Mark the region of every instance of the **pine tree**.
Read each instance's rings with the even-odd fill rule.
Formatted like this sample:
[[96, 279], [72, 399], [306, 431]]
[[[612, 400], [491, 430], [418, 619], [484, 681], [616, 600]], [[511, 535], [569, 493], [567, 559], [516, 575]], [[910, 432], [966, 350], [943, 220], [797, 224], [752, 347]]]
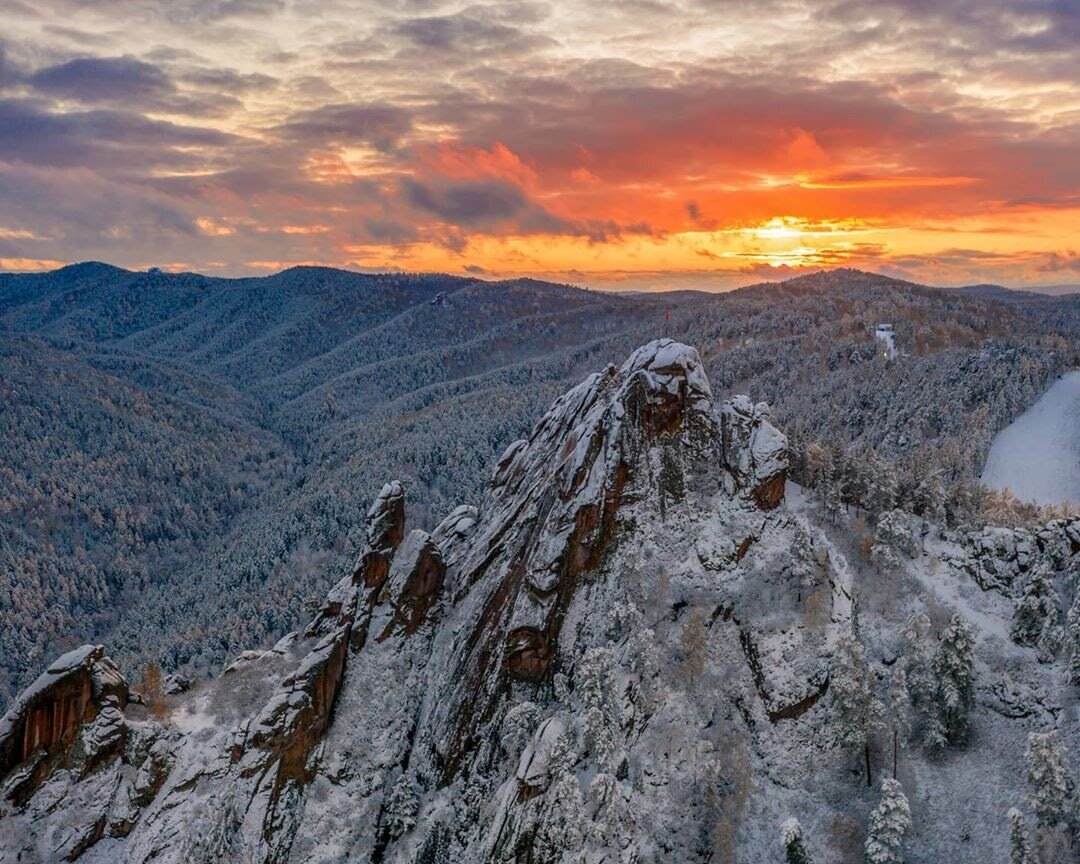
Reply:
[[1068, 660], [1070, 677], [1073, 684], [1080, 685], [1080, 587], [1078, 585], [1075, 598], [1067, 616], [1064, 640], [1064, 646]]
[[967, 740], [969, 729], [969, 714], [974, 702], [973, 661], [974, 639], [970, 628], [960, 615], [956, 613], [942, 635], [933, 663], [933, 669], [937, 682], [936, 701], [941, 725], [948, 743], [952, 745], [963, 745]]
[[1052, 578], [1045, 568], [1041, 566], [1035, 569], [1024, 587], [1022, 595], [1016, 606], [1010, 631], [1011, 638], [1019, 644], [1033, 646], [1039, 649], [1039, 659], [1043, 662], [1051, 661], [1056, 650], [1058, 638], [1059, 598], [1054, 588]]
[[899, 750], [904, 749], [911, 730], [911, 700], [907, 682], [907, 677], [903, 666], [899, 666], [892, 674], [890, 682], [889, 719], [892, 730], [893, 762], [893, 779], [897, 774]]
[[927, 519], [934, 521], [940, 520], [945, 514], [945, 507], [946, 495], [943, 482], [941, 469], [935, 465], [927, 463], [927, 467], [920, 477], [914, 492], [914, 512]]
[[817, 441], [810, 441], [803, 450], [803, 465], [806, 482], [808, 486], [821, 492], [829, 467], [829, 451]]
[[838, 522], [843, 511], [843, 499], [841, 483], [835, 472], [831, 472], [825, 486], [823, 497], [823, 504], [826, 515], [834, 525]]
[[540, 710], [532, 701], [524, 701], [510, 709], [503, 718], [500, 731], [500, 744], [508, 759], [516, 760], [524, 750], [540, 720]]
[[616, 690], [614, 653], [608, 646], [589, 649], [583, 657], [576, 673], [577, 690], [584, 712], [584, 732], [586, 745], [601, 771], [610, 768], [617, 750], [617, 736], [621, 727], [621, 707], [618, 702]]
[[804, 845], [802, 828], [797, 818], [791, 817], [785, 821], [781, 827], [781, 841], [785, 851], [785, 864], [812, 864], [812, 860]]
[[628, 792], [611, 773], [599, 772], [590, 783], [588, 794], [588, 809], [591, 820], [590, 831], [594, 842], [599, 846], [617, 850], [632, 827], [632, 823]]
[[552, 759], [552, 779], [544, 798], [544, 807], [534, 843], [535, 860], [557, 862], [573, 856], [581, 850], [585, 840], [584, 803], [578, 779], [572, 771], [568, 759]]
[[1033, 733], [1029, 734], [1027, 751], [1028, 777], [1032, 807], [1035, 814], [1037, 826], [1041, 828], [1056, 826], [1064, 821], [1069, 811], [1069, 790], [1065, 751], [1058, 732], [1054, 731], [1047, 733]]
[[887, 461], [881, 458], [871, 451], [868, 463], [870, 471], [868, 485], [866, 506], [868, 511], [875, 515], [888, 511], [894, 508], [897, 498], [897, 481], [894, 467]]
[[1010, 851], [1009, 864], [1035, 864], [1032, 851], [1027, 824], [1022, 813], [1017, 808], [1010, 808], [1007, 814], [1010, 824]]
[[882, 796], [878, 806], [871, 814], [868, 823], [868, 831], [865, 846], [865, 864], [903, 864], [904, 860], [902, 850], [904, 836], [911, 826], [911, 818], [909, 805], [900, 783], [894, 779], [885, 779], [882, 783]]
[[838, 737], [841, 744], [853, 748], [863, 748], [868, 785], [872, 784], [869, 753], [870, 736], [882, 725], [883, 707], [873, 692], [873, 676], [864, 656], [862, 646], [851, 636], [845, 636], [838, 642], [830, 678], [830, 686], [837, 719]]
[[411, 779], [403, 774], [396, 782], [392, 788], [385, 805], [384, 814], [386, 829], [391, 838], [398, 838], [413, 828], [416, 823], [416, 817], [419, 807], [419, 801]]
[[934, 695], [934, 684], [931, 672], [928, 642], [931, 623], [926, 613], [914, 612], [908, 618], [903, 632], [904, 642], [904, 665], [909, 693], [914, 707], [925, 710], [931, 703]]
[[921, 550], [921, 543], [912, 525], [912, 518], [902, 510], [896, 509], [880, 514], [878, 520], [871, 552], [874, 559], [883, 570], [887, 571], [897, 569], [900, 565], [899, 553], [913, 559], [917, 557]]
[[652, 713], [660, 702], [663, 686], [660, 676], [660, 659], [654, 631], [650, 628], [642, 628], [634, 633], [630, 641], [630, 650], [633, 671], [638, 675], [638, 701], [645, 713]]

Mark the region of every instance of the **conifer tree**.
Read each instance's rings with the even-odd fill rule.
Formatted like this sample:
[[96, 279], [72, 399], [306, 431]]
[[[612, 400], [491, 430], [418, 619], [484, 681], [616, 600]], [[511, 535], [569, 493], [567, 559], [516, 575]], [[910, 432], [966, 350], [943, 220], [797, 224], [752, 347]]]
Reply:
[[1039, 566], [1031, 575], [1016, 606], [1010, 631], [1011, 638], [1019, 644], [1033, 646], [1039, 649], [1039, 658], [1043, 663], [1052, 660], [1058, 646], [1054, 643], [1059, 640], [1057, 629], [1059, 614], [1059, 599], [1051, 578], [1045, 567]]
[[908, 618], [903, 632], [904, 642], [904, 665], [907, 686], [914, 708], [925, 710], [931, 703], [934, 693], [934, 684], [931, 672], [928, 642], [931, 623], [927, 615], [921, 612], [913, 612]]
[[890, 682], [889, 721], [892, 729], [893, 769], [893, 778], [896, 779], [898, 764], [898, 754], [900, 750], [905, 748], [908, 737], [911, 731], [911, 701], [907, 683], [907, 677], [903, 666], [899, 665], [892, 675]]
[[937, 684], [936, 697], [938, 712], [944, 734], [950, 745], [961, 745], [966, 743], [969, 731], [969, 714], [974, 702], [973, 662], [974, 638], [970, 628], [960, 615], [956, 613], [942, 635], [933, 663], [933, 670]]
[[1080, 585], [1078, 587], [1074, 601], [1067, 615], [1064, 642], [1070, 677], [1073, 684], [1080, 685]]
[[891, 464], [872, 451], [869, 459], [870, 473], [868, 480], [867, 500], [866, 505], [869, 512], [875, 515], [891, 510], [895, 507], [897, 499], [897, 482], [895, 470]]
[[1028, 738], [1027, 759], [1027, 770], [1031, 801], [1037, 824], [1040, 828], [1053, 827], [1062, 823], [1069, 812], [1069, 787], [1064, 746], [1058, 732], [1054, 731], [1046, 733], [1031, 733]]
[[839, 741], [845, 746], [863, 749], [868, 786], [872, 784], [869, 749], [871, 735], [882, 726], [883, 706], [874, 694], [872, 673], [865, 659], [862, 647], [853, 637], [845, 636], [839, 641], [833, 663], [830, 684], [835, 707]]
[[1009, 864], [1035, 864], [1032, 851], [1027, 824], [1022, 813], [1017, 808], [1011, 808], [1007, 814], [1010, 824], [1010, 851]]
[[534, 851], [538, 860], [555, 862], [573, 859], [580, 851], [585, 841], [584, 802], [578, 778], [573, 771], [570, 743], [567, 735], [563, 734], [556, 742], [549, 757], [550, 782], [544, 797], [544, 805], [534, 844]]
[[654, 631], [650, 628], [642, 628], [634, 633], [630, 640], [630, 653], [634, 670], [638, 677], [638, 700], [646, 714], [654, 711], [660, 700], [663, 688], [663, 683], [660, 678], [660, 658]]
[[865, 850], [865, 864], [903, 864], [904, 859], [902, 850], [904, 838], [911, 825], [911, 818], [909, 805], [900, 783], [894, 779], [885, 779], [882, 783], [882, 796], [878, 806], [870, 815]]
[[415, 826], [419, 803], [411, 778], [404, 774], [395, 782], [387, 799], [384, 811], [384, 817], [386, 821], [386, 830], [391, 838], [397, 838], [408, 832]]
[[585, 652], [576, 674], [576, 681], [584, 713], [584, 729], [586, 745], [601, 771], [611, 767], [617, 747], [616, 739], [621, 726], [621, 712], [616, 693], [614, 653], [610, 647], [597, 647]]
[[801, 825], [796, 818], [792, 817], [784, 822], [781, 828], [781, 841], [785, 851], [785, 864], [812, 864], [812, 859], [805, 847]]

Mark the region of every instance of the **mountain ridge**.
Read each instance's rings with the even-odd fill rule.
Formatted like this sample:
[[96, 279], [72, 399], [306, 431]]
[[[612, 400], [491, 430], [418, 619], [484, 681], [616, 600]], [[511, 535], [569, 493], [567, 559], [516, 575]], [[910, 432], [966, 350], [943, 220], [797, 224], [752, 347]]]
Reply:
[[[866, 817], [875, 801], [871, 777], [897, 773], [914, 807], [906, 844], [914, 861], [985, 862], [1011, 829], [1000, 802], [1019, 801], [1023, 741], [1050, 731], [1075, 753], [1080, 741], [1059, 662], [1036, 660], [1034, 648], [1001, 639], [1013, 602], [1033, 577], [1064, 580], [1080, 561], [1080, 520], [1059, 520], [1031, 534], [993, 529], [971, 535], [896, 523], [896, 563], [870, 567], [850, 541], [851, 517], [827, 520], [788, 479], [790, 443], [771, 423], [768, 406], [742, 397], [717, 400], [696, 350], [662, 338], [588, 377], [555, 400], [527, 436], [506, 447], [477, 505], [460, 505], [431, 531], [406, 529], [406, 489], [392, 480], [373, 498], [355, 568], [331, 589], [310, 623], [264, 651], [244, 651], [217, 680], [190, 690], [180, 681], [169, 696], [145, 682], [136, 696], [100, 646], [85, 645], [54, 662], [0, 720], [0, 863], [35, 854], [80, 861], [289, 862], [567, 862], [766, 860], [780, 855], [792, 815], [814, 853], [844, 863], [862, 860]], [[933, 674], [962, 688], [958, 706], [939, 687], [913, 698], [895, 670], [906, 669], [916, 689], [933, 653]], [[887, 678], [891, 709], [887, 731], [874, 720]], [[937, 807], [967, 789], [964, 809]], [[941, 753], [932, 730], [938, 721], [948, 739]], [[899, 751], [888, 749], [886, 734], [903, 736]], [[912, 714], [902, 732], [897, 712]]]

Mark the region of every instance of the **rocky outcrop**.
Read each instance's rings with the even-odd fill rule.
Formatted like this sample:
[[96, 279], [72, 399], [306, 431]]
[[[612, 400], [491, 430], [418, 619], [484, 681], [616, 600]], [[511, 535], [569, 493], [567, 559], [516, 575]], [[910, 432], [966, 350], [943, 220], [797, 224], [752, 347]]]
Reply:
[[[660, 861], [669, 839], [695, 832], [695, 809], [669, 806], [686, 776], [724, 751], [707, 731], [736, 721], [752, 750], [820, 720], [832, 646], [853, 624], [850, 576], [840, 554], [782, 506], [787, 467], [787, 440], [769, 423], [767, 407], [739, 397], [717, 407], [695, 350], [661, 339], [591, 376], [556, 401], [528, 437], [506, 448], [479, 507], [460, 506], [432, 531], [405, 532], [405, 490], [395, 481], [382, 488], [368, 514], [366, 539], [353, 574], [334, 586], [309, 625], [266, 651], [244, 652], [218, 681], [172, 697], [166, 724], [120, 717], [130, 734], [113, 766], [92, 776], [109, 788], [65, 848], [72, 858], [107, 835], [125, 862], [533, 861], [553, 813], [552, 788], [568, 788], [569, 777], [603, 775], [588, 809], [595, 819], [615, 806], [657, 813], [654, 821], [611, 834], [605, 844], [656, 843]], [[33, 846], [56, 818], [47, 800], [88, 801], [91, 784], [56, 777], [0, 813], [0, 822], [26, 834], [3, 863]], [[28, 756], [21, 748], [9, 758], [9, 771], [24, 771]], [[611, 715], [598, 739], [598, 704]]]
[[771, 423], [769, 406], [763, 402], [755, 404], [746, 396], [737, 396], [724, 402], [720, 409], [722, 444], [722, 459], [736, 490], [748, 493], [761, 509], [773, 509], [782, 500], [790, 462], [790, 455], [787, 439]]
[[123, 745], [124, 733], [122, 713], [128, 698], [127, 684], [118, 668], [105, 654], [103, 646], [85, 645], [58, 658], [15, 702], [0, 721], [0, 778], [5, 777], [18, 766], [25, 766], [19, 781], [6, 789], [7, 794], [17, 800], [27, 799], [56, 769], [75, 766], [80, 772], [89, 771], [101, 761], [115, 755]]
[[950, 559], [954, 566], [970, 575], [983, 590], [993, 590], [1009, 596], [1015, 595], [1021, 588], [1023, 579], [1042, 561], [1052, 570], [1060, 570], [1070, 558], [1080, 553], [1080, 519], [1062, 519], [1052, 521], [1037, 529], [1031, 530], [989, 526], [968, 533], [961, 538], [962, 553]]

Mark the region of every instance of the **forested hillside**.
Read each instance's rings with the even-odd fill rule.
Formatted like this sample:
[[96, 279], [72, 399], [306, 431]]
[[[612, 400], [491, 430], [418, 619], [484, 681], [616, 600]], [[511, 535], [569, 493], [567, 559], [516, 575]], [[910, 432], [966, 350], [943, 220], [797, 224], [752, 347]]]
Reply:
[[[1058, 372], [1077, 363], [1080, 299], [938, 291], [854, 271], [837, 271], [725, 294], [612, 295], [526, 280], [504, 283], [437, 275], [366, 275], [319, 268], [298, 268], [262, 279], [221, 280], [190, 274], [138, 273], [87, 263], [44, 274], [0, 277], [0, 421], [3, 425], [2, 528], [0, 702], [70, 639], [105, 641], [123, 665], [147, 658], [198, 674], [216, 668], [233, 654], [294, 628], [314, 600], [351, 565], [373, 493], [392, 475], [412, 489], [410, 521], [428, 528], [458, 504], [476, 500], [499, 454], [571, 383], [659, 335], [698, 346], [718, 395], [739, 390], [772, 403], [775, 417], [801, 445], [872, 455], [904, 471], [916, 462], [938, 466], [947, 484], [969, 483], [976, 476], [992, 435], [1032, 402]], [[893, 362], [880, 357], [870, 329], [883, 320], [894, 324], [901, 356]]]

